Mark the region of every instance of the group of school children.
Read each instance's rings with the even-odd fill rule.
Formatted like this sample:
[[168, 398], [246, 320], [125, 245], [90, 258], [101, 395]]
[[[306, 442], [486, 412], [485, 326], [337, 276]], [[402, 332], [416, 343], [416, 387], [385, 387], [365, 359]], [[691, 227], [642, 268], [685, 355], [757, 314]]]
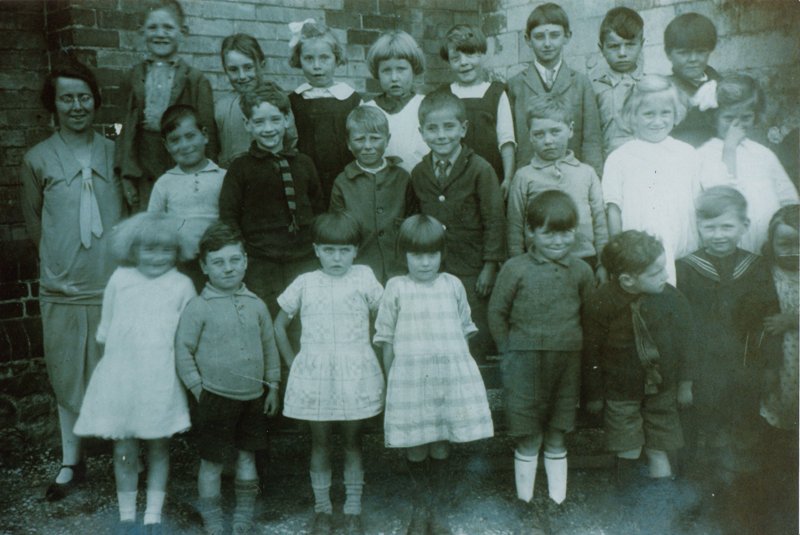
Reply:
[[[484, 80], [486, 39], [478, 28], [460, 23], [448, 31], [440, 50], [455, 80], [425, 96], [415, 94], [414, 81], [424, 70], [423, 52], [408, 32], [387, 31], [370, 47], [366, 60], [383, 93], [367, 102], [348, 85], [333, 79], [346, 54], [331, 28], [312, 20], [291, 24], [290, 62], [308, 80], [288, 94], [265, 78], [265, 56], [254, 37], [237, 33], [222, 41], [222, 64], [236, 92], [215, 102], [207, 78], [176, 56], [185, 28], [183, 10], [176, 0], [163, 0], [149, 11], [142, 29], [149, 58], [131, 70], [124, 123], [116, 146], [91, 130], [101, 97], [92, 72], [78, 64], [55, 68], [44, 85], [43, 104], [57, 116], [59, 131], [26, 154], [22, 177], [26, 220], [41, 257], [41, 294], [47, 368], [59, 405], [64, 462], [46, 497], [59, 500], [86, 478], [79, 437], [112, 438], [121, 533], [160, 533], [169, 465], [169, 437], [191, 428], [200, 458], [197, 506], [208, 535], [228, 532], [220, 500], [225, 451], [237, 449], [232, 533], [252, 533], [259, 485], [254, 453], [267, 445], [266, 416], [283, 415], [309, 423], [311, 439], [310, 476], [315, 503], [310, 532], [324, 535], [333, 529], [331, 450], [333, 428], [339, 426], [344, 450], [345, 532], [362, 534], [361, 499], [364, 483], [360, 436], [365, 420], [384, 412], [385, 446], [406, 449], [414, 503], [408, 534], [450, 533], [445, 516], [451, 486], [450, 445], [491, 437], [495, 431], [476, 358], [500, 354], [509, 434], [515, 439], [514, 472], [521, 534], [546, 532], [531, 503], [541, 450], [549, 497], [558, 505], [568, 497], [565, 435], [575, 427], [576, 407], [603, 414], [606, 445], [617, 456], [617, 481], [622, 491], [640, 484], [638, 459], [644, 451], [651, 479], [673, 478], [676, 449], [705, 450], [720, 478], [763, 470], [759, 439], [796, 437], [798, 406], [798, 256], [800, 217], [797, 190], [771, 151], [750, 138], [764, 109], [763, 93], [751, 76], [719, 76], [707, 63], [717, 41], [713, 22], [696, 13], [680, 14], [664, 30], [664, 49], [674, 68], [671, 77], [642, 74], [643, 20], [624, 6], [607, 12], [598, 40], [604, 60], [584, 75], [568, 67], [561, 55], [572, 34], [565, 10], [551, 2], [532, 9], [524, 36], [536, 59], [506, 84]], [[140, 440], [148, 448], [146, 505], [142, 527], [136, 519]], [[281, 356], [290, 373], [281, 397]]]

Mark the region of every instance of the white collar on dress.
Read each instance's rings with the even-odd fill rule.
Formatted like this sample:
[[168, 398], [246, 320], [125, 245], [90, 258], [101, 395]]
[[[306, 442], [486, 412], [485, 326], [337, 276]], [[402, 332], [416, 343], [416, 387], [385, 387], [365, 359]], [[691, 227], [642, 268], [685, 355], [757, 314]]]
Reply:
[[312, 86], [306, 82], [297, 87], [294, 92], [302, 95], [306, 98], [318, 98], [328, 96], [335, 98], [340, 101], [348, 99], [356, 91], [347, 84], [342, 82], [337, 82], [327, 88], [319, 88]]

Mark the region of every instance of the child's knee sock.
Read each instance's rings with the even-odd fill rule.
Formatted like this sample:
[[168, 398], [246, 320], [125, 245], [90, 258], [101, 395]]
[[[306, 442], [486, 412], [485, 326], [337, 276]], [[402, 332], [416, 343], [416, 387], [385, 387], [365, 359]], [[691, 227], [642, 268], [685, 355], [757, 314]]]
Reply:
[[146, 492], [146, 509], [144, 515], [143, 523], [146, 525], [160, 523], [161, 521], [162, 511], [166, 493], [164, 491], [148, 490]]
[[544, 451], [544, 465], [548, 480], [548, 489], [550, 498], [557, 504], [561, 504], [564, 500], [566, 496], [568, 468], [567, 463], [567, 452], [552, 452]]
[[522, 454], [518, 451], [515, 451], [514, 458], [514, 465], [516, 489], [518, 498], [526, 502], [530, 502], [533, 497], [536, 474], [538, 463], [538, 453], [532, 456]]
[[204, 529], [207, 534], [221, 534], [223, 530], [223, 519], [221, 505], [221, 495], [207, 497], [200, 497], [197, 508], [203, 520]]
[[453, 479], [451, 476], [449, 459], [439, 459], [429, 458], [430, 468], [431, 486], [433, 494], [433, 499], [436, 506], [441, 507], [448, 505], [448, 501], [452, 494], [454, 489], [452, 487]]
[[407, 461], [409, 472], [413, 485], [413, 493], [412, 498], [415, 507], [429, 507], [431, 499], [431, 489], [429, 469], [429, 464], [427, 459], [420, 461]]
[[236, 503], [233, 516], [233, 521], [234, 525], [238, 523], [251, 524], [254, 515], [255, 503], [259, 491], [258, 480], [247, 480], [235, 479], [235, 489]]
[[136, 517], [136, 507], [137, 491], [118, 492], [117, 491], [120, 520], [121, 522], [130, 521], [135, 521]]
[[332, 514], [332, 505], [330, 497], [331, 477], [331, 470], [320, 472], [310, 471], [311, 483], [315, 499], [315, 512], [319, 512]]
[[645, 451], [648, 459], [650, 478], [659, 478], [670, 477], [672, 473], [670, 462], [666, 451], [646, 448]]
[[361, 501], [364, 484], [364, 471], [360, 468], [349, 468], [344, 471], [345, 502], [343, 508], [344, 514], [349, 515], [361, 515]]

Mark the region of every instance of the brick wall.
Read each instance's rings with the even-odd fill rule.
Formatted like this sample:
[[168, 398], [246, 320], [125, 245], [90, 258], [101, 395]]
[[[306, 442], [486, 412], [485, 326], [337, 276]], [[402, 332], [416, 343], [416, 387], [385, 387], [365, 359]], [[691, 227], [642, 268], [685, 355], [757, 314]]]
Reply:
[[[663, 31], [673, 17], [686, 12], [696, 12], [706, 15], [715, 23], [719, 36], [717, 48], [711, 55], [710, 64], [723, 74], [740, 70], [760, 80], [768, 95], [768, 108], [762, 127], [776, 126], [797, 127], [800, 123], [800, 110], [797, 105], [800, 85], [800, 4], [795, 0], [555, 0], [568, 14], [573, 35], [565, 50], [565, 58], [571, 67], [582, 72], [596, 61], [604, 61], [597, 48], [599, 26], [606, 12], [613, 7], [624, 5], [638, 10], [645, 22], [643, 54], [646, 72], [668, 74], [672, 70], [663, 50]], [[490, 36], [489, 67], [497, 78], [506, 79], [520, 71], [522, 64], [533, 60], [533, 55], [523, 36], [528, 15], [538, 2], [526, 0], [480, 0], [481, 21], [484, 31]]]
[[[113, 124], [121, 121], [122, 96], [118, 85], [130, 67], [144, 57], [139, 29], [145, 8], [143, 0], [0, 0], [0, 221], [0, 393], [11, 395], [17, 403], [12, 420], [21, 425], [35, 415], [48, 419], [46, 385], [41, 359], [41, 328], [38, 313], [35, 251], [26, 238], [19, 205], [18, 167], [25, 150], [51, 133], [51, 119], [37, 102], [41, 83], [50, 63], [63, 54], [71, 54], [96, 68], [105, 102], [98, 115], [98, 128], [113, 137]], [[428, 70], [418, 82], [421, 93], [449, 79], [447, 67], [437, 55], [442, 36], [455, 22], [481, 23], [490, 38], [489, 66], [495, 78], [504, 79], [518, 71], [520, 63], [532, 60], [521, 34], [534, 1], [522, 0], [183, 0], [189, 32], [182, 49], [184, 59], [208, 75], [216, 93], [231, 91], [218, 57], [222, 38], [234, 32], [249, 32], [258, 38], [267, 56], [267, 69], [284, 88], [291, 89], [303, 81], [300, 71], [288, 67], [288, 23], [312, 17], [326, 21], [346, 44], [348, 62], [336, 74], [362, 92], [377, 92], [377, 83], [371, 79], [365, 61], [366, 50], [382, 30], [397, 28], [409, 31], [425, 50]], [[639, 8], [646, 22], [645, 62], [649, 72], [668, 72], [669, 66], [662, 52], [663, 28], [675, 14], [693, 10], [709, 15], [717, 24], [721, 38], [711, 63], [724, 73], [740, 67], [763, 80], [771, 102], [767, 123], [798, 126], [797, 96], [800, 78], [798, 36], [800, 5], [794, 0], [643, 0], [623, 2], [610, 0], [561, 0], [573, 24], [573, 37], [566, 51], [567, 61], [579, 68], [597, 59], [596, 40], [600, 21], [606, 10], [621, 3]], [[49, 429], [46, 420], [38, 424], [23, 424], [36, 429]], [[0, 420], [0, 451], [4, 424]]]

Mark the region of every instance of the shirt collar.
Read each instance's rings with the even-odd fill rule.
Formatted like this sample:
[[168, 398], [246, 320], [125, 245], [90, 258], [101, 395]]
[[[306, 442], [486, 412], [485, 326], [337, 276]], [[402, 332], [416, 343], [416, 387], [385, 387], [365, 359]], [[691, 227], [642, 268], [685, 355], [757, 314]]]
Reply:
[[632, 71], [628, 73], [620, 73], [611, 69], [607, 62], [603, 61], [599, 62], [592, 74], [592, 79], [609, 85], [615, 87], [627, 76], [637, 82], [644, 76], [643, 60], [641, 55], [637, 61], [636, 68]]
[[384, 159], [385, 164], [382, 168], [373, 170], [367, 170], [361, 167], [355, 160], [345, 166], [344, 173], [347, 178], [352, 180], [358, 177], [366, 174], [377, 175], [380, 173], [384, 172], [392, 167], [396, 167], [402, 162], [401, 158], [394, 156], [386, 156]]
[[[57, 133], [53, 135], [53, 142], [58, 159], [62, 166], [67, 184], [70, 184], [76, 177], [81, 176], [83, 167], [66, 144], [60, 134]], [[102, 141], [102, 136], [94, 132], [92, 142], [91, 162], [90, 163], [93, 173], [104, 180], [108, 181], [110, 177], [110, 170], [106, 168], [106, 162], [105, 153]]]
[[[462, 152], [463, 147], [460, 144], [455, 153], [450, 156], [447, 160], [450, 164], [448, 171], [448, 173], [451, 172], [455, 164]], [[437, 163], [444, 160], [432, 152], [431, 151], [433, 166], [435, 170]]]
[[181, 166], [176, 166], [165, 173], [166, 174], [185, 176], [188, 174], [190, 174], [218, 172], [221, 170], [216, 163], [209, 159], [208, 159], [207, 164], [203, 169], [195, 173], [186, 173], [179, 167]]
[[563, 258], [559, 260], [554, 260], [548, 259], [543, 256], [534, 249], [531, 249], [528, 253], [529, 257], [537, 264], [541, 265], [546, 264], [554, 264], [559, 265], [563, 267], [569, 267], [570, 263], [570, 255], [568, 255]]
[[348, 99], [356, 91], [344, 82], [337, 82], [327, 88], [317, 88], [306, 82], [302, 84], [295, 89], [295, 93], [300, 94], [308, 93], [316, 95], [327, 94], [341, 101]]
[[547, 79], [546, 74], [548, 70], [553, 70], [554, 74], [553, 78], [555, 79], [557, 76], [561, 67], [563, 60], [559, 59], [558, 63], [552, 69], [548, 69], [548, 68], [540, 64], [538, 61], [534, 60], [534, 65], [536, 69], [539, 73], [543, 81]]
[[256, 298], [258, 297], [253, 293], [242, 283], [238, 289], [232, 294], [223, 293], [212, 285], [207, 281], [201, 293], [201, 297], [206, 300], [217, 299], [222, 299], [237, 296]]
[[147, 57], [145, 61], [150, 65], [159, 64], [164, 64], [168, 65], [172, 67], [177, 67], [181, 59], [176, 55], [171, 58], [167, 60], [160, 58], [155, 57], [151, 55]]
[[283, 148], [279, 153], [274, 153], [261, 148], [255, 140], [251, 142], [251, 144], [248, 153], [255, 158], [262, 159], [268, 158], [277, 159], [284, 158], [289, 159], [294, 157], [297, 153], [296, 149], [292, 148]]
[[554, 161], [548, 161], [542, 160], [536, 153], [532, 158], [530, 164], [534, 169], [544, 169], [553, 166], [557, 166], [563, 163], [577, 168], [580, 164], [580, 162], [574, 155], [573, 150], [568, 150], [564, 156]]

